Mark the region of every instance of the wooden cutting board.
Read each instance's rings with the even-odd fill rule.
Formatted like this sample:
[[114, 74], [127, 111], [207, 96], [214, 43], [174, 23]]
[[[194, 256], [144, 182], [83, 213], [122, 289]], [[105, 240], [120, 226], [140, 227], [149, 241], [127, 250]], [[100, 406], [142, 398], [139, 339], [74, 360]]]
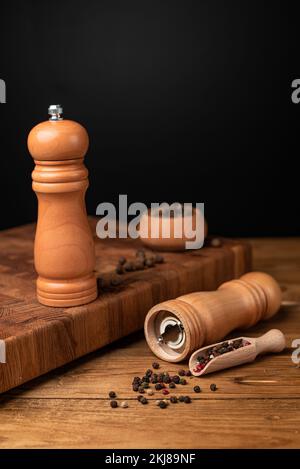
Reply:
[[[69, 308], [55, 308], [43, 306], [37, 302], [35, 295], [35, 283], [36, 275], [33, 262], [33, 245], [35, 225], [28, 225], [0, 232], [0, 393], [65, 364], [75, 359], [142, 328], [146, 314], [152, 306], [162, 301], [195, 291], [216, 289], [222, 282], [238, 277], [251, 269], [251, 247], [246, 242], [224, 239], [221, 248], [205, 247], [196, 251], [187, 251], [183, 253], [163, 253], [165, 262], [147, 270], [133, 272], [118, 276], [114, 273], [119, 256], [134, 260], [136, 250], [142, 246], [139, 241], [130, 239], [100, 240], [95, 237], [97, 263], [96, 274], [100, 281], [99, 295], [97, 300], [87, 305]], [[111, 279], [121, 279], [120, 285], [111, 285]], [[95, 225], [96, 221], [92, 219], [90, 224]]]

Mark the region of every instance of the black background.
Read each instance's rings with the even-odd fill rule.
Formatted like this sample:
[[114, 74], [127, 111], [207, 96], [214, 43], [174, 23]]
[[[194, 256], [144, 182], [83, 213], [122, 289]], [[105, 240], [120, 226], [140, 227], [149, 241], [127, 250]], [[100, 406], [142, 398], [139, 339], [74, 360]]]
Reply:
[[298, 153], [296, 148], [300, 107], [291, 103], [291, 81], [300, 77], [297, 54], [291, 54], [291, 45], [296, 45], [297, 15], [291, 2], [273, 1], [167, 1], [61, 0], [12, 2], [1, 2], [1, 58], [0, 77], [7, 83], [7, 104], [0, 104], [1, 170], [1, 200], [0, 227], [4, 228], [36, 220], [36, 202], [30, 179], [33, 163], [26, 146], [27, 134], [34, 125], [47, 118], [48, 104], [61, 103], [64, 108], [64, 117], [80, 121], [89, 131], [91, 143], [86, 162], [90, 172], [90, 187], [87, 194], [87, 206], [89, 214], [95, 214], [97, 204], [103, 201], [117, 202], [119, 193], [127, 193], [130, 202], [204, 202], [210, 232], [232, 235], [300, 235], [297, 161]]

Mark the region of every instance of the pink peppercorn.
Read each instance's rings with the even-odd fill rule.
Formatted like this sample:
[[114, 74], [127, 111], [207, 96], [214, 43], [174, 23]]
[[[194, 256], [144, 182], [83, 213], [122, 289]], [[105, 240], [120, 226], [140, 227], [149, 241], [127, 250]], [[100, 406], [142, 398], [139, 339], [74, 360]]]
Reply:
[[166, 395], [170, 393], [169, 392], [167, 389], [163, 389], [162, 392], [165, 396]]
[[197, 364], [196, 367], [193, 371], [195, 372], [199, 372], [203, 370], [205, 368], [206, 364], [204, 363], [202, 364]]

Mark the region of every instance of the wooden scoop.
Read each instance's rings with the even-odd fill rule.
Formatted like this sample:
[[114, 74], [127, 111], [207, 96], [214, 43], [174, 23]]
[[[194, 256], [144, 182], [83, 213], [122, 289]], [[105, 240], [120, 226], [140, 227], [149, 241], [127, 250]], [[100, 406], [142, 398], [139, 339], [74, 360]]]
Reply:
[[239, 348], [236, 349], [211, 358], [201, 371], [197, 371], [197, 366], [199, 363], [199, 357], [204, 357], [207, 355], [206, 351], [215, 347], [221, 346], [225, 341], [201, 348], [192, 354], [189, 361], [189, 366], [191, 373], [195, 376], [200, 376], [217, 371], [254, 361], [257, 355], [271, 352], [276, 353], [280, 352], [286, 347], [286, 342], [284, 334], [279, 329], [272, 329], [260, 337], [256, 338], [242, 337], [226, 341], [225, 342], [229, 344], [241, 340], [243, 345]]

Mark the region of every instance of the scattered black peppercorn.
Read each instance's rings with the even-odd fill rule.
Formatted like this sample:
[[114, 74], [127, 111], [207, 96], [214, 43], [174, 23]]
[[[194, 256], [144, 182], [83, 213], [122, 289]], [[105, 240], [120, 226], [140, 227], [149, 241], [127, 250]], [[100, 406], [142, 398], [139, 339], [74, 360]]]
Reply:
[[155, 263], [163, 263], [164, 261], [164, 257], [162, 255], [158, 254], [157, 253], [154, 259]]
[[[149, 399], [144, 395], [146, 390], [150, 396], [154, 393], [153, 389], [154, 387], [156, 391], [161, 391], [165, 394], [170, 394], [170, 391], [166, 388], [175, 389], [177, 384], [181, 384], [183, 385], [187, 384], [187, 380], [181, 376], [189, 376], [192, 374], [184, 370], [179, 371], [180, 376], [178, 375], [170, 376], [168, 372], [155, 373], [152, 369], [156, 370], [161, 366], [156, 362], [152, 362], [152, 368], [147, 369], [142, 377], [135, 376], [132, 381], [132, 390], [139, 393], [136, 399], [143, 404], [147, 404]], [[188, 396], [178, 396], [170, 395], [169, 398], [171, 403], [183, 402], [190, 403], [192, 399]], [[162, 408], [166, 408], [169, 403], [166, 399], [162, 400], [157, 400], [156, 404]], [[200, 386], [194, 386], [194, 392], [197, 393], [201, 392]], [[111, 399], [116, 397], [116, 393], [112, 390], [110, 394]], [[148, 384], [149, 382], [153, 383], [153, 388]]]
[[214, 383], [210, 385], [210, 390], [212, 391], [216, 391], [217, 389], [216, 383], [215, 385]]
[[126, 262], [124, 265], [124, 267], [125, 271], [129, 272], [133, 270], [133, 264], [130, 262]]
[[143, 270], [144, 268], [144, 262], [142, 261], [138, 261], [134, 263], [136, 270]]
[[122, 275], [124, 272], [124, 270], [122, 266], [120, 265], [119, 264], [116, 268], [116, 273], [120, 275]]
[[159, 406], [159, 407], [163, 409], [167, 407], [167, 403], [163, 401], [160, 401]]
[[142, 249], [140, 249], [136, 251], [136, 257], [145, 257], [145, 251]]
[[110, 282], [111, 285], [113, 286], [117, 286], [121, 284], [121, 280], [119, 278], [115, 277], [113, 277]]
[[110, 406], [113, 408], [117, 408], [118, 406], [118, 402], [114, 400], [113, 399], [110, 403]]
[[191, 376], [192, 374], [190, 370], [186, 371], [186, 376]]
[[119, 265], [124, 265], [126, 262], [126, 258], [123, 256], [121, 256], [118, 261]]
[[132, 384], [139, 383], [141, 382], [141, 378], [139, 377], [134, 377]]
[[114, 391], [110, 391], [109, 393], [109, 397], [112, 399], [116, 398], [116, 393]]
[[146, 267], [150, 268], [154, 266], [154, 263], [152, 259], [148, 258], [149, 259], [146, 259], [144, 264], [145, 264]]

